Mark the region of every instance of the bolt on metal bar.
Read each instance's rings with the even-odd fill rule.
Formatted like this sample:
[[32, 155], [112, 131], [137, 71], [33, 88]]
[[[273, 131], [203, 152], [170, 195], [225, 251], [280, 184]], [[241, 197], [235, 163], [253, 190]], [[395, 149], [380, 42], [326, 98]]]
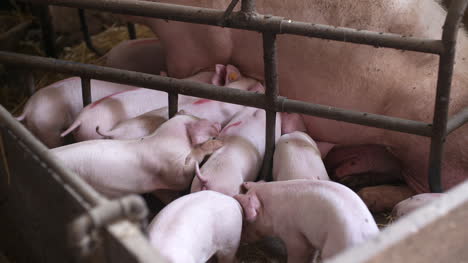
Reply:
[[247, 13], [252, 13], [256, 11], [255, 8], [255, 0], [242, 0], [241, 3], [241, 11]]
[[[274, 109], [276, 104], [277, 98], [279, 92], [278, 85], [277, 62], [276, 34], [270, 33], [263, 33], [263, 39], [264, 69], [265, 83], [266, 88], [265, 95], [265, 101], [267, 106]], [[263, 163], [261, 178], [268, 181], [271, 180], [272, 163], [276, 140], [276, 118], [277, 112], [268, 108], [266, 111], [265, 152]]]
[[178, 94], [176, 93], [169, 92], [168, 94], [168, 98], [169, 112], [168, 110], [169, 116], [167, 117], [172, 118], [177, 113], [178, 109]]
[[70, 171], [61, 164], [53, 153], [49, 151], [49, 149], [36, 139], [26, 128], [13, 118], [7, 110], [0, 105], [0, 125], [11, 131], [13, 135], [23, 142], [36, 156], [56, 174], [64, 181], [64, 183], [69, 185], [84, 198], [84, 200], [92, 205], [97, 205], [107, 201], [107, 200], [94, 190], [90, 185], [86, 183], [78, 176]]
[[48, 5], [39, 5], [39, 15], [41, 27], [42, 39], [43, 46], [46, 56], [51, 57], [57, 58], [57, 53], [55, 45], [55, 33], [51, 20], [51, 18]]
[[461, 111], [453, 116], [448, 120], [447, 127], [447, 135], [449, 134], [466, 123], [467, 121], [468, 123], [468, 106]]
[[[245, 19], [245, 13], [241, 12], [233, 15], [228, 18], [224, 26], [232, 28], [244, 29], [254, 31], [264, 31], [279, 34], [292, 34], [361, 44], [374, 46], [409, 50], [414, 51], [438, 54], [442, 53], [442, 44], [440, 40], [428, 39], [412, 37], [407, 37], [396, 34], [384, 33], [361, 30], [300, 22], [285, 19], [275, 16], [251, 15], [249, 19]], [[211, 25], [220, 25], [224, 14], [223, 10], [212, 9], [162, 3], [148, 1], [116, 0], [97, 1], [93, 0], [46, 0], [48, 4], [80, 8], [86, 8], [123, 14], [152, 17], [157, 18], [177, 21]], [[278, 18], [283, 22], [277, 23]]]
[[135, 24], [129, 22], [128, 24], [127, 22], [127, 29], [129, 37], [129, 39], [133, 40], [137, 38], [136, 33], [136, 31]]
[[447, 133], [448, 112], [450, 99], [450, 92], [454, 67], [457, 37], [460, 23], [463, 15], [468, 4], [468, 0], [454, 0], [450, 6], [447, 15], [443, 28], [442, 41], [444, 48], [440, 56], [435, 107], [433, 122], [433, 133], [431, 139], [429, 166], [429, 184], [431, 192], [442, 192], [441, 177], [442, 162], [444, 146]]
[[263, 109], [272, 110], [279, 112], [293, 112], [300, 113], [358, 124], [425, 136], [431, 136], [431, 128], [430, 124], [416, 121], [338, 108], [289, 99], [282, 97], [278, 97], [275, 108], [271, 108], [266, 102], [263, 94], [258, 94], [246, 91], [216, 86], [208, 84], [169, 78], [149, 74], [93, 65], [89, 65], [49, 58], [19, 54], [10, 52], [0, 51], [0, 63], [12, 65], [18, 65], [24, 68], [35, 68], [60, 73], [78, 75], [82, 77], [101, 80], [142, 87], [169, 92], [209, 99]]
[[81, 77], [82, 98], [83, 103], [83, 107], [85, 107], [91, 103], [92, 102], [91, 89], [91, 82], [89, 78], [87, 78]]
[[85, 15], [84, 10], [80, 8], [78, 8], [78, 14], [80, 22], [81, 32], [82, 30], [84, 40], [86, 45], [88, 49], [95, 53], [96, 55], [101, 56], [102, 56], [102, 53], [96, 49], [89, 34], [88, 26], [87, 23]]

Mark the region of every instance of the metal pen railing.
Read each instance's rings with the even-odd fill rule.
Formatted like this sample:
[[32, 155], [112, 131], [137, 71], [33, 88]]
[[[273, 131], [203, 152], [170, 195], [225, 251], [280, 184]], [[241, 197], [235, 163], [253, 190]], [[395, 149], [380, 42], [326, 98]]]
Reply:
[[[242, 0], [241, 12], [231, 12], [239, 0], [233, 0], [226, 11], [211, 9], [152, 2], [127, 0], [108, 0], [104, 1], [86, 0], [43, 0], [46, 4], [105, 11], [122, 14], [144, 16], [163, 19], [263, 32], [264, 63], [266, 91], [265, 95], [219, 87], [214, 90], [211, 85], [134, 72], [28, 56], [5, 52], [0, 52], [0, 63], [19, 65], [78, 75], [82, 77], [111, 81], [165, 91], [169, 94], [169, 110], [171, 117], [177, 110], [177, 93], [265, 109], [267, 113], [266, 138], [266, 149], [262, 175], [264, 179], [269, 172], [274, 149], [275, 127], [275, 113], [284, 111], [300, 113], [319, 117], [424, 136], [431, 137], [431, 150], [429, 164], [429, 184], [432, 192], [442, 192], [440, 176], [443, 148], [446, 135], [462, 125], [468, 120], [468, 110], [464, 109], [448, 120], [448, 110], [457, 34], [461, 18], [468, 4], [468, 0], [454, 0], [449, 9], [446, 19], [441, 40], [411, 37], [393, 34], [293, 21], [276, 16], [256, 14], [254, 0]], [[350, 110], [293, 100], [278, 96], [276, 52], [276, 34], [290, 34], [360, 44], [436, 54], [440, 56], [435, 108], [433, 124]]]

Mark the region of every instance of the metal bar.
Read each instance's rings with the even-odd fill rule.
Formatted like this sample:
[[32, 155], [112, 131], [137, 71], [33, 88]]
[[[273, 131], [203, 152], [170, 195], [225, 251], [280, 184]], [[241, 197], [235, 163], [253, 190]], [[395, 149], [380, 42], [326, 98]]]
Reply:
[[252, 13], [256, 11], [255, 8], [255, 0], [242, 0], [241, 3], [241, 11], [247, 13]]
[[421, 122], [350, 110], [287, 99], [283, 97], [278, 97], [275, 108], [271, 108], [266, 102], [263, 94], [256, 94], [251, 92], [189, 81], [185, 80], [173, 79], [161, 76], [129, 71], [94, 65], [87, 65], [79, 63], [47, 58], [19, 54], [8, 52], [0, 51], [0, 63], [15, 65], [20, 65], [24, 68], [34, 68], [66, 74], [78, 75], [82, 77], [119, 83], [186, 95], [199, 97], [252, 107], [270, 110], [301, 113], [335, 120], [339, 120], [352, 123], [397, 131], [424, 136], [431, 136], [431, 125], [426, 123]]
[[375, 114], [362, 112], [322, 105], [309, 103], [301, 101], [286, 99], [278, 103], [278, 111], [293, 112], [346, 122], [379, 128], [396, 131], [428, 137], [432, 135], [432, 125], [427, 123]]
[[39, 5], [39, 15], [41, 27], [42, 38], [42, 42], [43, 46], [46, 56], [51, 57], [57, 58], [57, 53], [55, 45], [55, 33], [52, 22], [51, 21], [51, 17], [49, 11], [49, 6], [47, 5]]
[[177, 113], [178, 109], [178, 95], [179, 94], [170, 92], [169, 94], [168, 92], [168, 96], [169, 114], [169, 118], [172, 118]]
[[69, 185], [84, 198], [84, 200], [92, 205], [97, 205], [107, 201], [107, 200], [94, 190], [91, 186], [86, 183], [77, 175], [71, 172], [60, 163], [53, 153], [33, 136], [26, 128], [13, 118], [10, 113], [1, 106], [0, 107], [0, 124], [12, 132], [12, 134], [24, 143], [32, 152], [36, 156], [48, 167], [59, 176], [64, 183]]
[[442, 42], [444, 46], [443, 52], [440, 56], [435, 107], [433, 122], [433, 133], [431, 138], [431, 142], [429, 164], [429, 185], [432, 192], [442, 192], [441, 177], [442, 160], [443, 156], [444, 144], [447, 133], [447, 125], [451, 86], [455, 59], [456, 43], [460, 22], [468, 4], [468, 0], [454, 0], [450, 6], [443, 29]]
[[135, 24], [129, 22], [128, 24], [127, 22], [127, 29], [129, 37], [129, 39], [133, 40], [137, 38], [136, 33], [136, 31]]
[[[348, 28], [298, 22], [275, 16], [251, 15], [249, 19], [245, 19], [245, 13], [236, 13], [229, 17], [225, 25], [222, 24], [224, 12], [223, 10], [212, 9], [178, 5], [146, 1], [120, 0], [108, 0], [104, 1], [86, 0], [46, 0], [45, 2], [49, 4], [79, 8], [86, 8], [123, 14], [152, 17], [156, 18], [201, 24], [215, 25], [255, 31], [265, 31], [278, 34], [293, 34], [346, 42], [356, 43], [374, 46], [409, 50], [414, 51], [438, 54], [442, 53], [442, 44], [440, 40], [418, 38], [398, 35], [399, 34], [382, 33]], [[282, 23], [277, 23], [278, 19]]]
[[83, 78], [82, 76], [81, 81], [82, 95], [83, 107], [85, 107], [91, 103], [92, 102], [91, 91], [91, 82], [89, 78]]
[[106, 202], [93, 208], [88, 212], [73, 220], [68, 226], [68, 232], [70, 245], [75, 249], [78, 258], [89, 256], [96, 248], [98, 242], [97, 231], [119, 220], [126, 219], [133, 221], [142, 222], [146, 221], [148, 210], [143, 199], [137, 195], [129, 195], [119, 199]]
[[[277, 58], [276, 35], [272, 33], [263, 33], [263, 40], [264, 72], [266, 89], [265, 94], [266, 105], [275, 109], [277, 98], [279, 92], [278, 85], [277, 62]], [[271, 181], [271, 174], [273, 159], [273, 155], [275, 147], [276, 129], [276, 111], [272, 110], [266, 110], [266, 122], [265, 153], [263, 163], [261, 178], [267, 181]]]
[[82, 30], [84, 40], [86, 45], [88, 49], [95, 53], [96, 55], [101, 56], [102, 56], [102, 53], [96, 49], [89, 34], [88, 26], [87, 23], [85, 15], [84, 10], [80, 8], [78, 8], [78, 13], [80, 22], [81, 32]]
[[468, 106], [461, 111], [453, 116], [448, 120], [447, 127], [447, 135], [449, 134], [463, 125], [467, 122], [468, 122]]
[[238, 4], [239, 0], [232, 0], [231, 2], [223, 14], [221, 19], [217, 24], [224, 27], [226, 23], [228, 17], [230, 17], [236, 5]]

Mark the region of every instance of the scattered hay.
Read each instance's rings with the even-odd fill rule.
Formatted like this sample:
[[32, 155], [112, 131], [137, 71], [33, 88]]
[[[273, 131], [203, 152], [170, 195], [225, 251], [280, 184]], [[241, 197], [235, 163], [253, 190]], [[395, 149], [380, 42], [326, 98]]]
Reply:
[[[129, 39], [127, 27], [121, 26], [112, 26], [102, 32], [91, 37], [94, 47], [103, 54], [105, 54], [115, 46], [121, 42]], [[101, 57], [88, 49], [83, 41], [79, 44], [72, 47], [65, 47], [59, 58], [64, 60], [97, 65], [105, 65], [105, 55]], [[46, 72], [36, 83], [36, 88], [39, 89], [60, 80], [71, 76], [52, 72]], [[144, 38], [155, 37], [153, 33], [146, 26], [136, 25], [137, 38]]]

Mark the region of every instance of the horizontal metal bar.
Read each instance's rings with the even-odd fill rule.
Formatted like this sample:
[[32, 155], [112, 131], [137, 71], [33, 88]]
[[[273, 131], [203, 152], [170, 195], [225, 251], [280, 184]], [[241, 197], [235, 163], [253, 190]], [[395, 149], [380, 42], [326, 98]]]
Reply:
[[281, 102], [284, 105], [279, 105], [278, 112], [282, 109], [287, 112], [292, 112], [305, 114], [324, 118], [342, 121], [357, 124], [407, 133], [423, 136], [431, 136], [432, 130], [432, 125], [427, 123], [382, 115], [362, 112], [351, 110], [328, 106], [286, 99]]
[[[440, 40], [417, 38], [395, 34], [358, 30], [349, 28], [299, 22], [294, 21], [275, 16], [267, 16], [252, 14], [248, 15], [248, 19], [246, 19], [246, 13], [242, 12], [233, 13], [230, 17], [224, 17], [224, 10], [211, 9], [146, 1], [122, 0], [108, 0], [104, 1], [86, 0], [34, 0], [49, 4], [79, 8], [97, 9], [98, 10], [130, 15], [142, 16], [193, 23], [222, 26], [255, 31], [271, 32], [277, 34], [292, 34], [346, 42], [357, 43], [379, 47], [384, 47], [438, 54], [442, 53], [442, 44]], [[31, 2], [32, 0], [23, 0], [21, 1]]]
[[449, 134], [463, 125], [467, 122], [468, 122], [468, 106], [461, 111], [453, 116], [448, 120], [447, 129], [447, 134]]
[[107, 201], [107, 200], [98, 193], [89, 185], [85, 182], [77, 175], [71, 172], [60, 163], [53, 153], [50, 152], [48, 148], [41, 143], [22, 125], [15, 120], [7, 110], [0, 106], [0, 124], [13, 132], [14, 135], [20, 140], [43, 162], [55, 172], [63, 181], [84, 198], [84, 200], [92, 205], [97, 205]]
[[275, 108], [271, 108], [265, 100], [265, 95], [251, 92], [184, 80], [175, 79], [154, 75], [105, 67], [101, 66], [91, 65], [48, 58], [18, 54], [10, 52], [0, 51], [0, 63], [15, 65], [20, 65], [24, 68], [33, 68], [62, 73], [76, 75], [87, 78], [119, 83], [186, 95], [215, 100], [269, 110], [303, 113], [304, 114], [369, 126], [425, 136], [431, 136], [431, 125], [426, 123], [381, 115], [367, 113], [293, 100], [282, 97], [278, 97], [275, 103]]

